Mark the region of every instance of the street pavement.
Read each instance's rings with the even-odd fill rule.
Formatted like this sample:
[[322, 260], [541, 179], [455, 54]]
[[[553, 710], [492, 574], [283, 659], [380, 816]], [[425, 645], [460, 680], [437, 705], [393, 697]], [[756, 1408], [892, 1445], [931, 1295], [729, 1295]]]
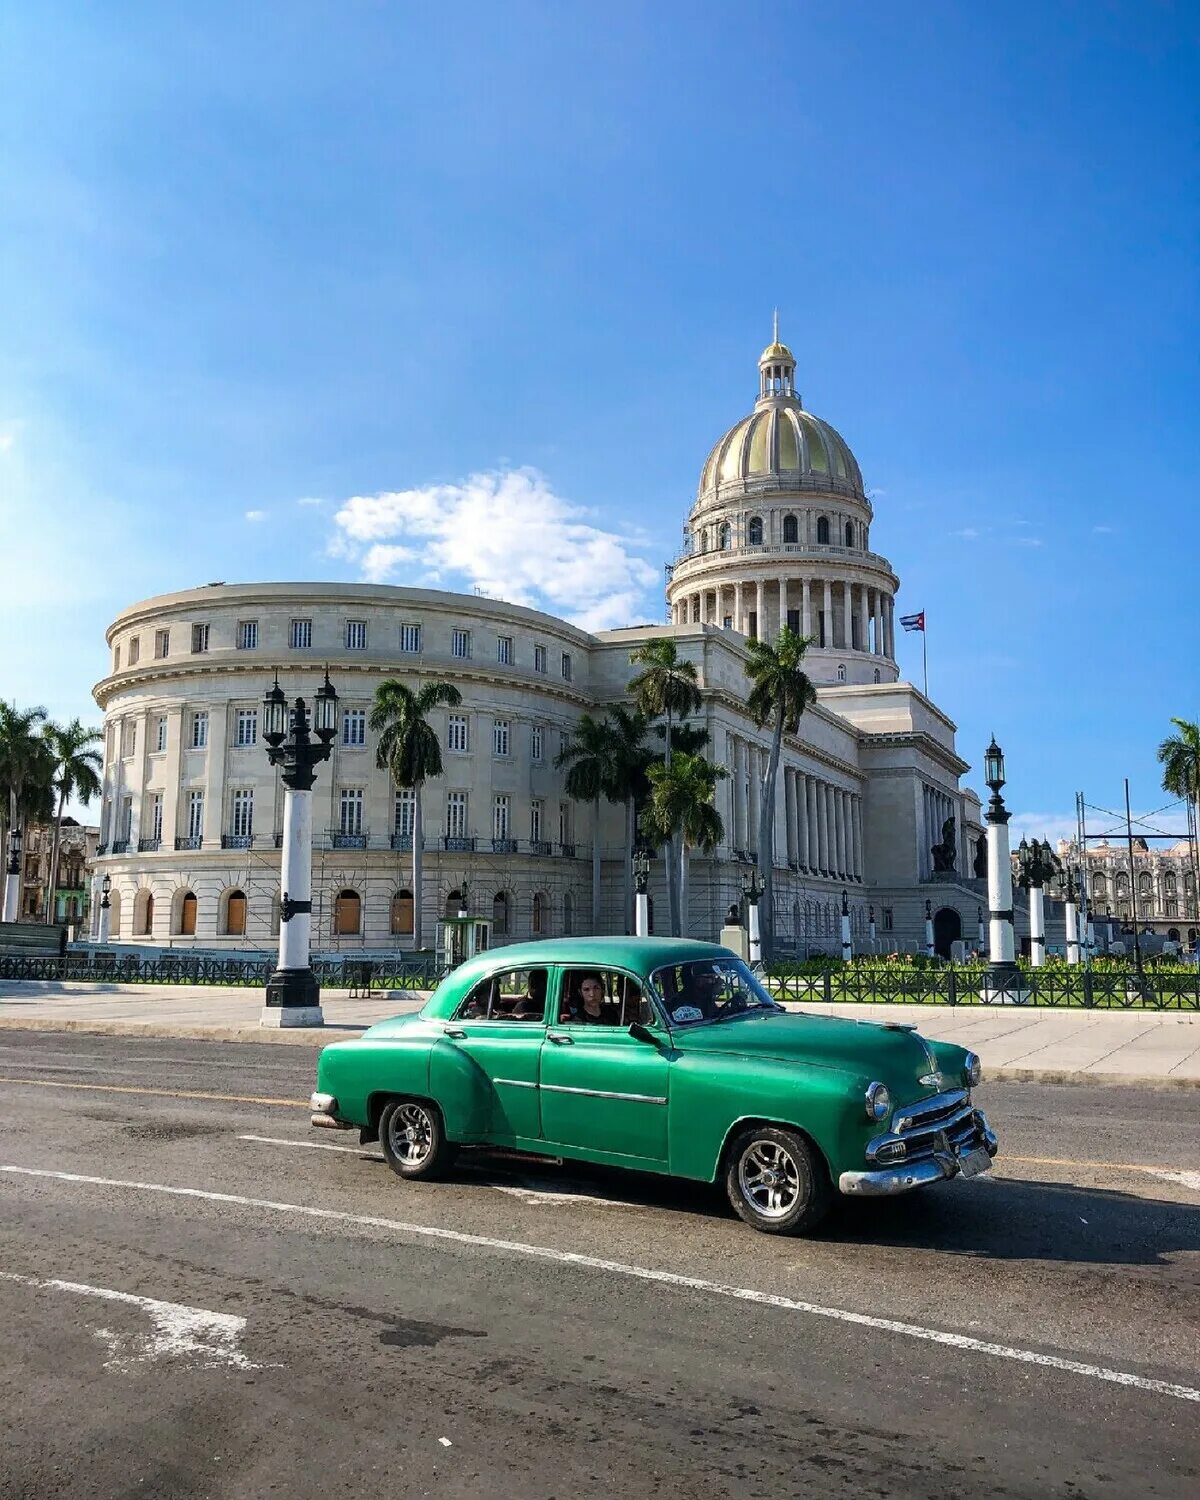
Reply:
[[21, 1500], [49, 1497], [466, 1496], [603, 1496], [1194, 1497], [1200, 1487], [1200, 1132], [1194, 1091], [986, 1082], [979, 1095], [1002, 1139], [994, 1173], [888, 1203], [842, 1203], [825, 1230], [811, 1240], [771, 1239], [741, 1225], [715, 1190], [629, 1174], [471, 1153], [446, 1184], [402, 1184], [355, 1136], [308, 1127], [315, 1048], [9, 1030], [0, 1037], [0, 1493]]
[[[1200, 1087], [1200, 1012], [1181, 1011], [1049, 1009], [1036, 1007], [845, 1004], [803, 1004], [787, 1008], [869, 1021], [913, 1022], [928, 1036], [958, 1042], [978, 1052], [991, 1077], [1047, 1082], [1090, 1081]], [[259, 1026], [263, 995], [259, 988], [20, 981], [0, 984], [0, 1030], [48, 1027], [101, 1033], [290, 1043], [310, 1047], [320, 1042], [323, 1033], [270, 1030]], [[425, 997], [404, 992], [376, 992], [373, 998], [350, 999], [345, 992], [327, 991], [322, 998], [328, 1034], [353, 1033], [398, 1012], [419, 1008]]]

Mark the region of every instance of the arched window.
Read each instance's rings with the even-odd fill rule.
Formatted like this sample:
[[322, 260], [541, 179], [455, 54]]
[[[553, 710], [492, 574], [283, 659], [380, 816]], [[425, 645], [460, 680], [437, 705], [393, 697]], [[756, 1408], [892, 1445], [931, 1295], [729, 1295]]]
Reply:
[[879, 684], [881, 681], [881, 675], [880, 670], [877, 666], [873, 671], [873, 680], [875, 684]]
[[1115, 882], [1117, 895], [1120, 897], [1129, 895], [1129, 878], [1127, 873], [1122, 871], [1117, 873]]
[[719, 550], [729, 550], [731, 543], [731, 530], [729, 522], [721, 522], [718, 528], [717, 535], [717, 545]]
[[359, 894], [355, 889], [345, 888], [340, 891], [335, 899], [333, 917], [333, 935], [338, 936], [358, 935], [361, 931], [362, 908]]
[[509, 934], [510, 918], [510, 904], [508, 894], [503, 891], [498, 891], [493, 898], [492, 923], [492, 932], [494, 936], [505, 936]]
[[840, 682], [846, 682], [846, 669], [845, 664], [839, 664], [837, 670], [837, 680]]
[[699, 536], [699, 549], [702, 554], [706, 553], [708, 549], [708, 534], [707, 529], [701, 529]]
[[1147, 873], [1142, 873], [1139, 879], [1139, 895], [1148, 897], [1151, 893], [1151, 878]]
[[544, 892], [535, 892], [532, 901], [531, 926], [531, 933], [536, 936], [545, 934], [549, 929], [549, 900]]
[[1166, 893], [1172, 895], [1176, 894], [1176, 876], [1169, 872], [1164, 876], [1164, 885]]
[[135, 936], [151, 936], [153, 929], [153, 914], [154, 904], [152, 892], [147, 888], [143, 887], [136, 893], [134, 901], [133, 932]]
[[573, 935], [574, 925], [574, 897], [569, 891], [564, 894], [563, 901], [563, 936]]
[[225, 919], [224, 930], [227, 935], [245, 936], [246, 930], [247, 906], [245, 894], [241, 889], [228, 891], [225, 902]]
[[854, 531], [852, 522], [847, 521], [844, 528], [845, 544], [846, 548], [853, 548], [854, 544]]
[[786, 544], [798, 542], [798, 518], [794, 515], [786, 515], [783, 520], [783, 542]]
[[176, 930], [179, 935], [192, 936], [196, 934], [198, 903], [196, 895], [190, 890], [184, 892], [179, 901], [178, 910], [178, 920]]
[[460, 890], [456, 888], [448, 893], [445, 906], [445, 917], [455, 919], [463, 908], [462, 898]]
[[830, 526], [828, 517], [820, 516], [817, 522], [817, 544], [828, 545], [830, 538]]
[[405, 887], [394, 894], [391, 902], [390, 921], [390, 930], [393, 935], [401, 936], [412, 935], [414, 930], [414, 903], [412, 891]]
[[1093, 881], [1093, 896], [1098, 899], [1103, 899], [1107, 897], [1107, 882], [1106, 877], [1102, 874], [1095, 874]]
[[761, 518], [756, 516], [751, 518], [748, 524], [748, 544], [753, 545], [763, 545], [763, 522]]

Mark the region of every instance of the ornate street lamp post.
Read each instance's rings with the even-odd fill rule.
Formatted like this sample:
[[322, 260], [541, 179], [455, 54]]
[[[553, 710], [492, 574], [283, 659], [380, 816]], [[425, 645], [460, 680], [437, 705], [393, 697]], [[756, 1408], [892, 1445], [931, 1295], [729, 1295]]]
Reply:
[[986, 814], [987, 830], [989, 923], [989, 967], [984, 984], [983, 998], [1024, 1000], [1025, 996], [1020, 990], [1020, 972], [1015, 961], [1015, 944], [1012, 873], [1008, 824], [1010, 816], [1001, 796], [1001, 790], [1006, 782], [1003, 752], [993, 737], [985, 755], [985, 782], [992, 793]]
[[4, 922], [16, 922], [19, 918], [20, 884], [22, 845], [22, 830], [14, 823], [9, 832], [9, 845], [4, 892], [3, 917]]
[[1019, 883], [1030, 895], [1031, 962], [1033, 967], [1045, 966], [1045, 926], [1044, 885], [1062, 870], [1061, 864], [1046, 840], [1040, 843], [1035, 839], [1031, 844], [1023, 838], [1018, 848]]
[[285, 694], [277, 680], [264, 697], [265, 740], [269, 762], [279, 767], [285, 789], [283, 843], [281, 854], [281, 898], [278, 966], [268, 979], [261, 1025], [276, 1027], [323, 1026], [318, 985], [310, 963], [311, 930], [312, 796], [316, 765], [330, 756], [336, 729], [337, 697], [326, 672], [324, 682], [315, 695], [310, 723], [309, 706], [298, 696], [289, 711]]
[[984, 919], [984, 915], [982, 906], [977, 906], [977, 944], [980, 955], [986, 948], [987, 940]]
[[935, 953], [935, 945], [932, 906], [931, 900], [927, 899], [925, 903], [925, 930], [924, 949], [926, 958], [933, 958]]
[[649, 937], [649, 911], [648, 882], [650, 867], [650, 859], [644, 847], [639, 847], [634, 854], [633, 867], [635, 890], [635, 935], [639, 937]]
[[1065, 879], [1064, 896], [1064, 912], [1066, 943], [1066, 958], [1069, 966], [1078, 966], [1080, 959], [1078, 892], [1076, 886], [1074, 868], [1068, 868]]
[[872, 952], [876, 951], [875, 946], [877, 937], [875, 916], [873, 904], [868, 907], [868, 934]]
[[106, 872], [100, 884], [101, 898], [99, 909], [98, 940], [99, 944], [106, 944], [110, 941], [111, 911], [110, 895], [112, 886], [111, 875]]
[[847, 891], [844, 887], [841, 899], [841, 942], [842, 958], [844, 962], [849, 962], [853, 955], [851, 935], [850, 913]]
[[753, 966], [761, 963], [762, 950], [758, 903], [765, 889], [758, 871], [755, 867], [749, 874], [743, 876], [742, 886], [747, 905], [747, 922], [749, 963]]

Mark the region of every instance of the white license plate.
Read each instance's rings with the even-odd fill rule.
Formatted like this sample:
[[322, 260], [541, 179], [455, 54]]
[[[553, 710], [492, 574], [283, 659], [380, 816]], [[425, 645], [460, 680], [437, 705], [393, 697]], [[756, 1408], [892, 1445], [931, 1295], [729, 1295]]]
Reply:
[[973, 1177], [989, 1171], [992, 1165], [992, 1159], [985, 1148], [980, 1147], [972, 1150], [959, 1157], [958, 1162], [960, 1175], [964, 1177]]

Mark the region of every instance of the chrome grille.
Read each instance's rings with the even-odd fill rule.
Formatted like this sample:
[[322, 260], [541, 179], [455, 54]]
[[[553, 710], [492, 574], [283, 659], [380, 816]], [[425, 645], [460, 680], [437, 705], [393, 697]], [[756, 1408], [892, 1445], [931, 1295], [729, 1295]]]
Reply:
[[948, 1151], [955, 1155], [982, 1142], [982, 1125], [966, 1090], [956, 1090], [927, 1098], [897, 1109], [891, 1131], [871, 1142], [867, 1152], [868, 1160], [875, 1161], [882, 1148], [884, 1161], [890, 1160], [886, 1147], [902, 1141], [905, 1151], [902, 1160], [910, 1162]]

